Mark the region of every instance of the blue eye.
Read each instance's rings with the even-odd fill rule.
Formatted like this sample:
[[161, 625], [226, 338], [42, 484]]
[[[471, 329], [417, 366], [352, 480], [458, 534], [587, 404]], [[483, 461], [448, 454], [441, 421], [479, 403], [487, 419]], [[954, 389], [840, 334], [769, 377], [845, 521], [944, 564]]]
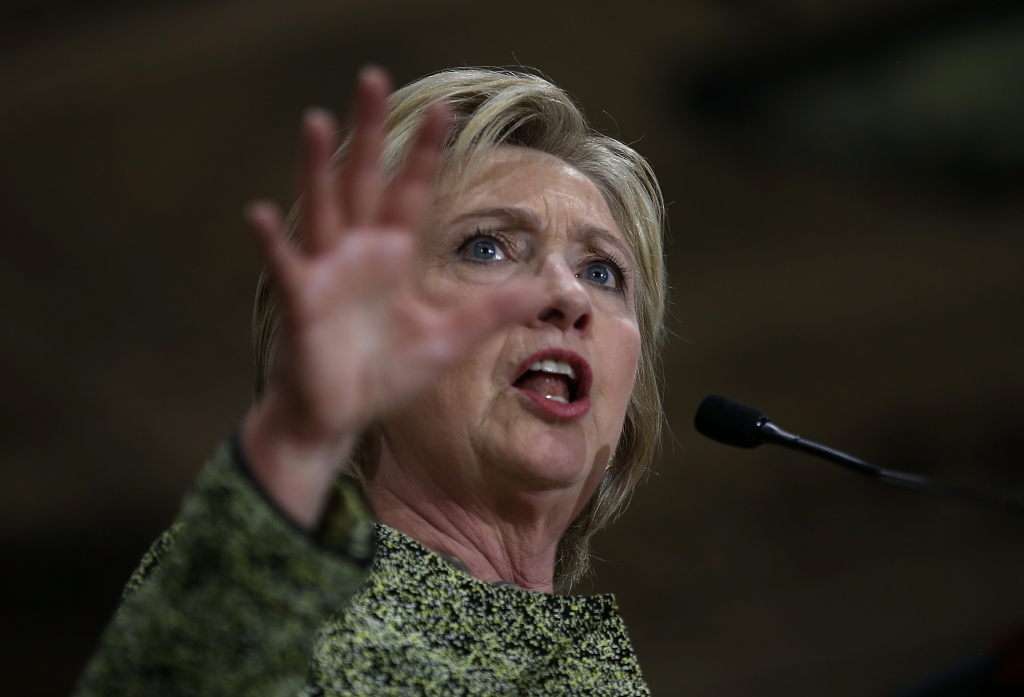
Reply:
[[504, 259], [504, 254], [497, 244], [493, 240], [481, 239], [472, 244], [472, 254], [474, 259], [487, 261]]
[[602, 286], [615, 286], [616, 277], [614, 273], [607, 264], [600, 263], [596, 263], [588, 266], [585, 272], [585, 278], [589, 281]]

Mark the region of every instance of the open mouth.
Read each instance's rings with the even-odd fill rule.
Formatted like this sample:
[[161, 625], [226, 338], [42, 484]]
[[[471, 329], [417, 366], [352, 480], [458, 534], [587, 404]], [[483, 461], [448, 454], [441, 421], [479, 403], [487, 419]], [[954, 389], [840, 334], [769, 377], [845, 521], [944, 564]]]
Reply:
[[549, 358], [533, 362], [523, 376], [516, 381], [515, 386], [525, 391], [536, 393], [556, 402], [566, 404], [575, 400], [579, 385], [577, 373], [568, 362]]
[[535, 403], [546, 411], [558, 416], [569, 417], [584, 413], [589, 409], [588, 395], [592, 374], [588, 362], [577, 353], [563, 349], [547, 349], [531, 355], [521, 366], [512, 385], [526, 394]]

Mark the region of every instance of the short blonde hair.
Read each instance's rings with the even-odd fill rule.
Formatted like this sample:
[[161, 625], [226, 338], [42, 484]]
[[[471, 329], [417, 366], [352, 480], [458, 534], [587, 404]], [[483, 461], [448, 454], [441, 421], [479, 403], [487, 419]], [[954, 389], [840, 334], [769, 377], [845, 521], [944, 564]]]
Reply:
[[[635, 303], [642, 345], [637, 374], [614, 459], [593, 496], [563, 535], [559, 545], [555, 574], [555, 588], [563, 593], [588, 572], [590, 564], [589, 543], [593, 534], [617, 517], [653, 461], [659, 445], [663, 416], [660, 393], [660, 350], [667, 290], [663, 256], [664, 205], [659, 185], [648, 163], [633, 149], [592, 129], [571, 96], [541, 76], [519, 72], [480, 68], [447, 70], [427, 76], [396, 91], [389, 100], [382, 168], [386, 180], [395, 174], [429, 105], [442, 100], [454, 112], [442, 162], [442, 172], [460, 164], [469, 170], [489, 146], [514, 145], [531, 148], [556, 156], [590, 178], [603, 195], [635, 259]], [[277, 321], [273, 289], [265, 272], [259, 280], [253, 318], [253, 335], [256, 363], [254, 392], [257, 397], [263, 392], [269, 373]], [[348, 463], [348, 472], [361, 478], [365, 449]], [[288, 231], [293, 236], [298, 226], [297, 205], [287, 219]], [[348, 141], [340, 147], [335, 162], [343, 158]]]

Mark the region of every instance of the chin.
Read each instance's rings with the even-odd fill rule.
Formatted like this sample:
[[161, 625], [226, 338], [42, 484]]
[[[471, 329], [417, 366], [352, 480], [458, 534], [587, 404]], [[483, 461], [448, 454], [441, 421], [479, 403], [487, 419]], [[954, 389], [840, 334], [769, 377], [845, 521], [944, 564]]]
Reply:
[[536, 423], [519, 430], [519, 438], [512, 449], [514, 453], [505, 459], [512, 475], [523, 479], [540, 488], [566, 488], [574, 486], [586, 480], [592, 466], [592, 458], [581, 434], [575, 428], [570, 432], [560, 429], [554, 429], [545, 424]]
[[[484, 416], [478, 420], [479, 427], [471, 430], [470, 441], [477, 460], [495, 473], [518, 482], [527, 488], [542, 491], [578, 487], [591, 476], [598, 447], [593, 414], [572, 420], [559, 420], [540, 415], [530, 402], [517, 390], [505, 390], [481, 412]], [[440, 413], [449, 413], [457, 405], [445, 404]]]

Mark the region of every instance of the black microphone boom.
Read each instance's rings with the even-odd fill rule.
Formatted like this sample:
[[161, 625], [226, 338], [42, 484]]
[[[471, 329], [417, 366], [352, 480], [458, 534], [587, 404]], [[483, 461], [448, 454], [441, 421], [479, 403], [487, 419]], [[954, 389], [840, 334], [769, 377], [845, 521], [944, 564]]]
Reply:
[[945, 497], [955, 498], [987, 506], [994, 506], [1024, 514], [1024, 495], [1010, 491], [991, 491], [942, 482], [921, 475], [885, 469], [824, 445], [819, 444], [783, 430], [769, 421], [768, 417], [758, 410], [718, 395], [710, 395], [702, 401], [695, 416], [694, 425], [698, 432], [715, 441], [741, 448], [753, 448], [765, 443], [778, 445], [824, 459], [880, 482]]

